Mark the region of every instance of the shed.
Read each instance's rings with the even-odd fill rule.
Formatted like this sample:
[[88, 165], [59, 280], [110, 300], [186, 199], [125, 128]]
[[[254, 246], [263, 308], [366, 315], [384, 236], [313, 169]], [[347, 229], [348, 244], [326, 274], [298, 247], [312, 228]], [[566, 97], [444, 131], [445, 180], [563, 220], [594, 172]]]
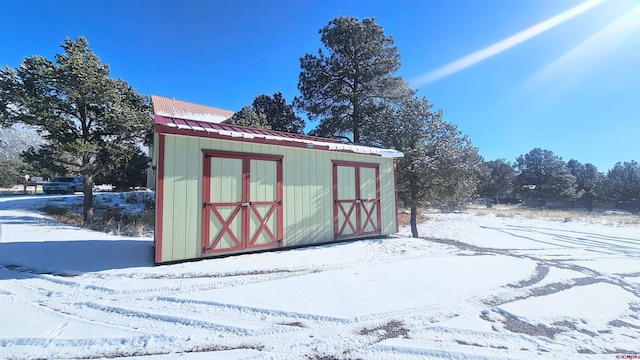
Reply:
[[347, 144], [337, 140], [237, 126], [162, 111], [155, 103], [171, 100], [154, 96], [154, 140], [152, 165], [156, 170], [155, 262], [161, 263], [269, 249], [294, 247], [397, 233], [397, 209], [395, 159], [403, 155], [399, 151]]

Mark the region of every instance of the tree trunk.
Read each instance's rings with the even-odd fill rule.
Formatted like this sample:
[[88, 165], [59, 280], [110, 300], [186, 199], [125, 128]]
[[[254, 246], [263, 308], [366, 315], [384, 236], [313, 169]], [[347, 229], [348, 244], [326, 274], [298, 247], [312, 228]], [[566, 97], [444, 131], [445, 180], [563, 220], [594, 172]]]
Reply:
[[588, 193], [589, 194], [586, 194], [585, 204], [587, 208], [587, 210], [590, 214], [593, 210], [594, 200], [595, 200], [593, 195]]
[[485, 199], [486, 203], [486, 207], [488, 208], [492, 208], [492, 199], [488, 197]]
[[[360, 142], [360, 112], [358, 99], [356, 96], [355, 100], [352, 100], [353, 106], [352, 120], [353, 142], [357, 144]], [[357, 88], [357, 83], [353, 86]]]
[[413, 206], [409, 209], [411, 209], [411, 214], [410, 223], [412, 235], [412, 237], [416, 238], [419, 237], [417, 226], [417, 207]]
[[354, 112], [353, 125], [353, 130], [352, 128], [353, 134], [353, 142], [357, 144], [361, 143], [360, 142], [360, 134], [359, 119], [355, 118], [356, 114]]
[[84, 197], [83, 202], [83, 221], [85, 226], [91, 225], [93, 218], [93, 196], [92, 192], [93, 184], [92, 176], [84, 175], [83, 178], [83, 193]]

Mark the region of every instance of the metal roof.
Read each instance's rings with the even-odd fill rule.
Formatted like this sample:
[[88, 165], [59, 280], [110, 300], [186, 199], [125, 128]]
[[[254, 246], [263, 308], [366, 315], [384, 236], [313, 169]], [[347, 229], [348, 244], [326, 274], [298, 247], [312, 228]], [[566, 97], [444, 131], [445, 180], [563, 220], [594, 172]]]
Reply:
[[202, 121], [202, 122], [219, 123], [229, 119], [234, 113], [233, 111], [216, 108], [163, 97], [155, 95], [151, 95], [154, 110], [154, 114], [166, 117]]
[[161, 134], [168, 134], [214, 138], [286, 146], [325, 150], [348, 152], [375, 155], [392, 158], [403, 157], [403, 153], [392, 149], [385, 149], [345, 143], [339, 140], [268, 130], [240, 126], [223, 123], [216, 123], [173, 117], [163, 116], [157, 113], [154, 117], [155, 131]]

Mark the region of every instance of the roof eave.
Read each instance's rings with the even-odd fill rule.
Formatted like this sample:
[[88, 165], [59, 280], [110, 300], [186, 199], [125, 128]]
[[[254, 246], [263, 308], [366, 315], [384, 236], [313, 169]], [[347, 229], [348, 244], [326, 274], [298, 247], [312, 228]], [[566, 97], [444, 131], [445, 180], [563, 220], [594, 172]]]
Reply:
[[399, 158], [405, 155], [401, 152], [391, 149], [383, 149], [343, 143], [332, 139], [326, 139], [296, 134], [282, 133], [274, 131], [229, 125], [222, 127], [223, 124], [215, 124], [190, 120], [169, 118], [158, 115], [154, 115], [155, 133], [165, 134], [211, 138], [283, 146], [311, 149], [352, 153], [390, 158]]

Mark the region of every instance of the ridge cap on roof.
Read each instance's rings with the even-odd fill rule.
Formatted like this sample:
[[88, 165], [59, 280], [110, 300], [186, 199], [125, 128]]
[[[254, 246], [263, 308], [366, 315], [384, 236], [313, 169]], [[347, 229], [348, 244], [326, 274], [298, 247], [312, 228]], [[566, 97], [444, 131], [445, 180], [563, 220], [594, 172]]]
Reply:
[[[184, 112], [195, 114], [208, 114], [225, 118], [220, 120], [217, 122], [225, 121], [233, 115], [235, 111], [220, 108], [172, 98], [152, 94], [151, 97], [153, 108], [153, 113], [157, 115], [168, 116], [172, 116], [180, 118], [185, 118]], [[196, 118], [195, 120], [206, 120], [204, 119]]]
[[173, 97], [169, 97], [152, 94], [151, 96], [153, 102], [153, 98], [158, 98], [160, 99], [172, 101], [185, 103], [204, 107], [209, 108], [232, 112], [235, 113], [234, 111], [217, 107], [189, 101], [177, 99]]

